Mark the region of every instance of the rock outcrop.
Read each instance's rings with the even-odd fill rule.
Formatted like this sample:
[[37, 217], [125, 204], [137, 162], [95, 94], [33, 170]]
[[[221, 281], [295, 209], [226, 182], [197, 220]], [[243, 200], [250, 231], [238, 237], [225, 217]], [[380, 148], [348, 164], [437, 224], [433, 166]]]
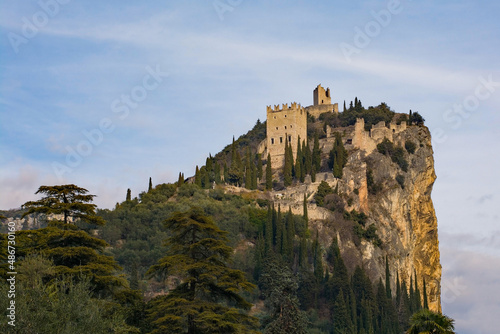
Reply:
[[[408, 163], [408, 168], [406, 172], [388, 156], [380, 153], [376, 150], [357, 147], [346, 140], [349, 157], [341, 179], [335, 179], [331, 173], [318, 173], [314, 184], [307, 178], [305, 183], [294, 185], [283, 190], [270, 193], [271, 199], [285, 211], [290, 207], [294, 213], [301, 214], [303, 209], [303, 199], [305, 193], [308, 203], [309, 228], [319, 231], [320, 240], [326, 250], [334, 237], [338, 238], [344, 260], [351, 273], [358, 264], [364, 267], [374, 282], [381, 278], [385, 281], [385, 262], [387, 257], [390, 265], [392, 291], [396, 291], [396, 274], [410, 286], [410, 277], [416, 273], [419, 290], [423, 294], [423, 282], [425, 281], [430, 310], [441, 311], [440, 292], [441, 270], [436, 217], [431, 197], [432, 186], [436, 178], [429, 130], [424, 126], [411, 126], [393, 134], [391, 139], [396, 147], [400, 146], [404, 147], [406, 141], [415, 144], [414, 153], [404, 152], [404, 156]], [[355, 236], [353, 232], [353, 223], [344, 219], [341, 214], [315, 205], [314, 196], [321, 181], [325, 181], [333, 188], [337, 188], [340, 196], [344, 199], [346, 211], [356, 210], [364, 213], [368, 216], [366, 226], [375, 224], [382, 246], [376, 246], [370, 241]], [[344, 138], [349, 138], [356, 130], [352, 127], [332, 129], [331, 137], [320, 140], [325, 162], [332, 143], [335, 131], [341, 132]], [[367, 170], [371, 170], [373, 182], [369, 186], [367, 178]]]

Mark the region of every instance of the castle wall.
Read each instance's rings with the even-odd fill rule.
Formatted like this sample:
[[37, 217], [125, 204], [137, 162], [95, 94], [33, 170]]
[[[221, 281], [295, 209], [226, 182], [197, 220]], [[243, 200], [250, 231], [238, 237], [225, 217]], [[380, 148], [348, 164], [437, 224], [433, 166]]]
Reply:
[[283, 104], [281, 109], [277, 104], [272, 109], [270, 105], [267, 108], [267, 151], [271, 156], [271, 164], [273, 169], [283, 167], [284, 163], [285, 145], [288, 139], [292, 147], [294, 159], [296, 158], [298, 137], [300, 137], [300, 141], [307, 140], [307, 113], [303, 107], [296, 103], [292, 103], [289, 107], [288, 104]]
[[311, 115], [316, 118], [318, 118], [322, 113], [329, 112], [333, 112], [338, 113], [338, 105], [336, 102], [335, 104], [331, 104], [315, 105], [306, 107], [305, 110]]
[[[355, 124], [355, 128], [354, 133], [352, 139], [352, 145], [356, 148], [366, 151], [368, 154], [372, 152], [376, 149], [377, 144], [381, 143], [386, 137], [390, 142], [394, 142], [394, 135], [403, 131], [406, 130], [406, 125], [405, 121], [400, 124], [390, 123], [389, 128], [384, 124], [386, 123], [382, 121], [372, 126], [371, 131], [365, 131], [365, 124], [364, 119], [358, 118]], [[402, 145], [402, 143], [394, 143], [398, 145]]]

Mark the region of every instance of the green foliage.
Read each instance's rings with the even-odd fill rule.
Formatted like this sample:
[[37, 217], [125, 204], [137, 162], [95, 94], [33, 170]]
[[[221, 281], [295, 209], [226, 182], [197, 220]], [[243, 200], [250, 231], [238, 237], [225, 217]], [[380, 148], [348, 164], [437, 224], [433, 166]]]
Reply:
[[23, 204], [22, 208], [27, 210], [22, 217], [34, 213], [40, 213], [48, 215], [53, 214], [60, 214], [64, 215], [64, 223], [69, 223], [69, 217], [92, 224], [103, 225], [104, 221], [95, 215], [96, 204], [91, 204], [95, 195], [87, 194], [88, 190], [69, 183], [68, 185], [44, 186], [40, 186], [35, 194], [44, 194], [43, 198], [37, 201], [30, 201]]
[[293, 154], [291, 145], [288, 141], [288, 137], [285, 142], [285, 160], [283, 169], [284, 183], [285, 187], [290, 186], [292, 183], [293, 160]]
[[267, 323], [263, 333], [276, 334], [286, 333], [295, 334], [305, 334], [307, 326], [307, 319], [304, 312], [300, 310], [297, 294], [298, 285], [293, 274], [286, 264], [275, 258], [270, 258], [265, 267], [264, 271], [259, 280], [259, 284], [266, 297], [265, 302], [267, 307], [270, 311], [270, 319], [266, 319]]
[[404, 145], [406, 150], [409, 154], [411, 154], [415, 153], [416, 148], [416, 144], [413, 142], [409, 140], [406, 140]]
[[214, 221], [199, 208], [193, 208], [186, 212], [174, 212], [165, 222], [166, 227], [172, 234], [166, 240], [167, 251], [166, 256], [148, 270], [148, 275], [163, 274], [181, 278], [181, 282], [167, 295], [155, 298], [151, 303], [150, 316], [156, 328], [151, 333], [184, 333], [187, 328], [187, 333], [208, 332], [244, 333], [249, 332], [258, 324], [256, 319], [239, 310], [249, 310], [251, 305], [239, 294], [244, 291], [251, 291], [255, 286], [246, 280], [245, 275], [242, 271], [232, 269], [228, 266], [234, 250], [228, 245], [227, 232], [218, 228]]
[[317, 205], [320, 206], [324, 206], [324, 200], [326, 195], [334, 193], [333, 192], [333, 190], [326, 181], [322, 181], [318, 187], [318, 189], [315, 195], [314, 196], [314, 201], [315, 199]]
[[312, 153], [312, 165], [315, 171], [318, 172], [321, 170], [321, 151], [319, 145], [319, 136], [317, 132], [316, 132], [314, 137], [314, 141]]
[[[257, 152], [258, 145], [266, 138], [266, 122], [262, 122], [258, 119], [255, 125], [250, 131], [249, 130], [246, 134], [242, 135], [235, 141], [233, 137], [233, 143], [225, 147], [222, 151], [215, 155], [214, 159], [219, 165], [224, 166], [224, 164], [231, 166], [231, 162], [234, 160], [234, 156], [237, 151], [240, 156], [244, 156], [248, 148], [253, 152]], [[228, 182], [227, 178], [224, 179]]]
[[363, 212], [359, 213], [355, 210], [350, 211], [352, 212], [345, 212], [343, 217], [347, 220], [351, 220], [357, 223], [353, 226], [353, 231], [355, 235], [361, 239], [365, 239], [371, 241], [375, 246], [379, 247], [383, 244], [381, 240], [376, 233], [377, 229], [374, 224], [369, 225], [365, 230], [365, 226], [368, 218]]
[[[77, 281], [69, 277], [52, 278], [57, 269], [51, 261], [41, 256], [28, 256], [18, 263], [18, 273], [16, 283], [15, 310], [16, 316], [15, 327], [8, 325], [6, 316], [9, 299], [0, 297], [0, 303], [5, 320], [0, 323], [0, 331], [6, 333], [50, 333], [61, 334], [112, 333], [139, 333], [139, 330], [125, 323], [124, 310], [114, 303], [108, 300], [95, 298], [91, 291], [94, 286], [87, 277]], [[4, 279], [0, 284], [0, 293], [6, 297], [8, 288]]]
[[382, 190], [382, 188], [380, 184], [375, 182], [374, 176], [373, 175], [373, 171], [371, 168], [367, 168], [366, 175], [367, 181], [367, 185], [368, 191], [369, 193], [374, 195], [378, 193], [378, 192]]
[[266, 165], [266, 190], [272, 190], [273, 187], [272, 172], [271, 157], [269, 153], [268, 155]]
[[377, 146], [378, 151], [382, 154], [390, 156], [392, 161], [398, 165], [406, 173], [409, 165], [405, 157], [404, 149], [401, 147], [395, 147], [393, 143], [386, 138], [380, 143]]
[[408, 334], [433, 333], [440, 334], [454, 334], [454, 320], [442, 314], [425, 309], [422, 309], [412, 315], [410, 321], [410, 328], [405, 332]]
[[399, 173], [396, 177], [396, 180], [403, 190], [405, 188], [404, 183], [405, 179], [404, 175], [400, 174]]
[[332, 150], [330, 151], [329, 156], [328, 165], [330, 169], [332, 169], [333, 173], [336, 178], [342, 178], [343, 173], [343, 169], [347, 162], [347, 151], [343, 145], [341, 134], [337, 132], [335, 135], [335, 139]]
[[363, 118], [365, 122], [365, 129], [370, 129], [372, 125], [376, 124], [382, 121], [388, 124], [391, 122], [395, 114], [385, 102], [375, 107], [369, 107], [366, 110], [362, 105], [361, 101], [356, 98], [354, 105], [351, 101], [350, 107], [338, 114], [331, 113], [320, 115], [320, 119], [330, 126], [337, 127], [344, 127], [354, 125], [357, 118]]
[[418, 112], [412, 113], [410, 109], [409, 121], [410, 125], [415, 124], [420, 126], [424, 124], [425, 120]]

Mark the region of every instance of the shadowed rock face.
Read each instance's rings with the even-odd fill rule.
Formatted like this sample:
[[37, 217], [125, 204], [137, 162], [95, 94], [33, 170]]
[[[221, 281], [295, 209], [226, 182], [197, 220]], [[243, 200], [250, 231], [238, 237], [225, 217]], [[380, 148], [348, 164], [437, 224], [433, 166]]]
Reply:
[[[441, 269], [436, 217], [431, 197], [432, 186], [436, 178], [429, 130], [425, 127], [413, 126], [394, 134], [392, 140], [395, 146], [404, 146], [406, 141], [412, 141], [416, 147], [414, 154], [405, 151], [404, 156], [408, 163], [407, 173], [403, 171], [389, 156], [383, 155], [376, 150], [366, 150], [347, 145], [349, 152], [348, 162], [343, 171], [343, 179], [334, 179], [331, 173], [318, 173], [316, 183], [307, 182], [293, 186], [279, 192], [279, 196], [275, 193], [270, 194], [276, 205], [280, 203], [282, 209], [290, 207], [294, 213], [301, 214], [303, 209], [302, 204], [304, 193], [308, 200], [309, 228], [319, 231], [320, 241], [326, 250], [335, 235], [339, 240], [340, 248], [348, 269], [352, 272], [357, 265], [364, 266], [374, 282], [381, 278], [385, 281], [385, 261], [386, 255], [390, 264], [392, 292], [396, 292], [396, 274], [410, 286], [410, 277], [416, 272], [419, 291], [423, 294], [423, 280], [425, 279], [430, 310], [441, 311], [440, 293]], [[345, 209], [365, 212], [368, 216], [366, 226], [373, 224], [377, 227], [377, 233], [382, 241], [382, 247], [376, 247], [372, 242], [357, 238], [353, 233], [352, 229], [354, 222], [344, 220], [341, 213], [315, 206], [313, 198], [319, 184], [324, 179], [333, 188], [338, 187], [339, 193], [346, 203]], [[333, 141], [334, 133], [330, 137], [319, 141], [323, 151], [323, 160], [326, 160]], [[367, 182], [367, 169], [372, 170], [373, 180], [380, 187], [376, 193], [370, 192]], [[351, 136], [355, 127], [332, 129], [342, 133], [344, 138]]]

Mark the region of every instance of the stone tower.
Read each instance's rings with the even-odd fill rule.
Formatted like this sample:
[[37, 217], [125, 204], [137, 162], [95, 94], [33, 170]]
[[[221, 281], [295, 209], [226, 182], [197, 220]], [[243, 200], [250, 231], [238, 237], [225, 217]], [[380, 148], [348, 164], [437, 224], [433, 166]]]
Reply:
[[287, 140], [291, 144], [294, 158], [296, 160], [297, 150], [297, 144], [299, 137], [301, 142], [307, 139], [307, 113], [301, 105], [294, 102], [290, 106], [283, 104], [281, 110], [277, 104], [272, 109], [271, 105], [267, 107], [267, 151], [271, 156], [271, 162], [273, 169], [283, 167], [285, 154], [285, 144]]
[[313, 93], [313, 104], [314, 106], [321, 105], [330, 105], [331, 103], [331, 99], [330, 88], [325, 89], [319, 84], [316, 88]]
[[313, 90], [313, 105], [306, 107], [305, 109], [307, 113], [316, 118], [318, 118], [322, 113], [331, 112], [338, 113], [338, 103], [332, 104], [330, 88], [324, 89], [320, 84]]

